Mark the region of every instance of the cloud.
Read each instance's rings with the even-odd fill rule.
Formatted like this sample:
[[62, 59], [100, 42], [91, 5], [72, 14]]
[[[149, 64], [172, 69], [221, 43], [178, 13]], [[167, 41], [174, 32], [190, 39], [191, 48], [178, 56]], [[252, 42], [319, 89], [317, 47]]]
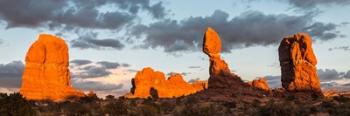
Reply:
[[12, 62], [5, 64], [0, 64], [0, 78], [7, 77], [13, 78], [17, 78], [21, 77], [22, 73], [24, 69], [24, 64], [20, 61], [12, 61]]
[[200, 80], [199, 78], [194, 78], [196, 79], [191, 79], [187, 82], [192, 83], [193, 83]]
[[89, 48], [97, 49], [110, 48], [119, 50], [123, 48], [124, 48], [124, 44], [122, 44], [119, 40], [115, 39], [95, 39], [97, 38], [97, 34], [95, 33], [91, 33], [83, 36], [81, 36], [77, 39], [70, 41], [72, 48], [88, 49]]
[[339, 50], [350, 51], [350, 47], [348, 46], [339, 46], [337, 47], [329, 48], [328, 50], [330, 51], [335, 50]]
[[187, 68], [193, 69], [202, 68], [199, 66], [190, 66]]
[[117, 84], [119, 85], [111, 84], [106, 84], [101, 82], [87, 81], [73, 81], [73, 86], [80, 89], [90, 91], [90, 90], [93, 91], [109, 91], [121, 89], [123, 86], [123, 84]]
[[[163, 18], [166, 14], [165, 9], [162, 2], [158, 2], [154, 4], [151, 4], [150, 0], [86, 0], [82, 1], [72, 0], [59, 1], [55, 0], [44, 0], [46, 1], [38, 0], [6, 0], [4, 1], [0, 1], [0, 19], [6, 22], [8, 28], [17, 27], [35, 27], [48, 26], [52, 28], [59, 27], [76, 27], [85, 28], [116, 29], [130, 22], [135, 18], [137, 13], [141, 10], [148, 12], [155, 18]], [[107, 12], [101, 12], [101, 7], [109, 5], [113, 7], [105, 9], [115, 9]]]
[[93, 78], [104, 77], [109, 75], [112, 74], [112, 70], [117, 69], [123, 67], [128, 67], [129, 65], [130, 64], [114, 62], [104, 61], [93, 62], [93, 61], [81, 59], [74, 59], [76, 60], [72, 60], [71, 63], [74, 64], [70, 66], [73, 79], [74, 78]]
[[75, 64], [81, 66], [79, 65], [84, 65], [92, 63], [92, 61], [88, 60], [79, 59], [75, 59], [75, 60], [70, 61], [70, 63]]
[[327, 24], [323, 23], [317, 22], [315, 23], [310, 26], [305, 28], [305, 30], [307, 30], [310, 34], [310, 35], [318, 37], [322, 40], [329, 40], [337, 37], [338, 36], [337, 33], [332, 32], [328, 32], [334, 30], [335, 30], [337, 26], [336, 24], [330, 23]]
[[0, 46], [3, 42], [3, 41], [0, 37]]
[[187, 76], [187, 75], [192, 73], [188, 72], [184, 72], [180, 73], [174, 72], [168, 72], [170, 73], [165, 74], [169, 77], [175, 74], [180, 74], [182, 76]]
[[12, 61], [12, 62], [5, 64], [0, 64], [0, 87], [11, 88], [19, 88], [21, 83], [21, 78], [24, 68], [24, 64], [20, 61]]
[[116, 68], [122, 65], [118, 64], [120, 63], [115, 62], [101, 61], [97, 62], [97, 64], [99, 64], [108, 69], [111, 69]]
[[270, 88], [278, 88], [282, 87], [281, 78], [281, 76], [265, 76], [265, 78]]
[[82, 67], [83, 72], [78, 74], [79, 75], [74, 75], [79, 77], [82, 78], [88, 78], [101, 77], [106, 76], [112, 73], [108, 71], [107, 70], [105, 67], [92, 66], [88, 66], [83, 68]]
[[303, 9], [311, 9], [316, 7], [320, 5], [326, 5], [324, 6], [335, 5], [348, 5], [350, 2], [350, 0], [287, 0], [287, 2], [296, 7]]
[[211, 15], [204, 17], [192, 17], [179, 21], [167, 19], [156, 22], [149, 25], [136, 25], [128, 34], [137, 38], [141, 36], [146, 36], [140, 47], [145, 48], [156, 48], [158, 47], [163, 48], [165, 52], [189, 51], [198, 49], [201, 46], [203, 34], [207, 27], [214, 27], [221, 37], [223, 45], [224, 52], [228, 52], [232, 49], [246, 47], [261, 45], [263, 46], [276, 44], [279, 43], [282, 37], [291, 34], [304, 31], [309, 32], [316, 40], [329, 40], [338, 37], [338, 34], [334, 32], [337, 26], [337, 25], [330, 23], [326, 24], [319, 22], [313, 22], [313, 14], [311, 13], [299, 16], [295, 16], [283, 14], [275, 15], [268, 15], [258, 11], [251, 11], [245, 12], [238, 16], [229, 19], [229, 14], [223, 11], [217, 10]]
[[336, 80], [343, 78], [344, 74], [344, 72], [338, 72], [337, 70], [333, 69], [318, 69], [317, 71], [320, 81], [323, 81]]

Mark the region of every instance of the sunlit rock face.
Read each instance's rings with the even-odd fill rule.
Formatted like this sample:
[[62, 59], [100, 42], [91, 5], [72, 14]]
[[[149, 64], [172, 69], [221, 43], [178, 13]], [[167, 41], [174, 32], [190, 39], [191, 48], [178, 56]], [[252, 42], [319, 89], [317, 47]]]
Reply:
[[267, 91], [271, 90], [269, 88], [269, 86], [265, 79], [261, 78], [257, 78], [259, 79], [256, 79], [247, 83], [250, 85], [251, 85], [251, 86], [261, 90]]
[[84, 95], [83, 93], [75, 89], [71, 86], [70, 79], [70, 73], [68, 67], [69, 66], [68, 62], [69, 58], [68, 53], [68, 48], [64, 40], [58, 37], [52, 35], [46, 34], [41, 34], [36, 42], [32, 44], [27, 53], [25, 60], [26, 63], [22, 78], [22, 85], [20, 89], [20, 93], [27, 99], [32, 100], [51, 100], [58, 101], [63, 100], [67, 97], [75, 96], [79, 97]]
[[199, 82], [192, 84], [185, 82], [180, 74], [175, 74], [171, 75], [166, 81], [164, 73], [157, 71], [155, 71], [151, 68], [147, 67], [137, 73], [135, 77], [132, 81], [133, 86], [131, 90], [132, 95], [128, 95], [127, 97], [132, 98], [146, 98], [150, 96], [151, 94], [151, 90], [152, 88], [157, 91], [159, 97], [162, 98], [170, 98], [188, 95], [197, 92], [206, 88], [206, 86], [205, 82]]
[[210, 65], [209, 69], [210, 77], [208, 81], [208, 88], [230, 88], [230, 86], [235, 86], [238, 84], [244, 83], [243, 82], [240, 78], [240, 77], [232, 73], [231, 72], [226, 62], [222, 59], [220, 54], [222, 48], [221, 44], [221, 40], [219, 36], [215, 30], [209, 27], [205, 33], [204, 35], [203, 46], [203, 52], [209, 56], [210, 61]]
[[312, 91], [317, 93], [321, 93], [320, 82], [318, 77], [316, 68], [317, 60], [312, 47], [312, 39], [308, 34], [304, 33], [297, 33], [297, 34], [285, 37], [281, 42], [279, 48], [278, 47], [280, 65], [281, 67], [281, 73], [282, 73], [281, 77], [282, 85], [286, 90], [291, 91]]

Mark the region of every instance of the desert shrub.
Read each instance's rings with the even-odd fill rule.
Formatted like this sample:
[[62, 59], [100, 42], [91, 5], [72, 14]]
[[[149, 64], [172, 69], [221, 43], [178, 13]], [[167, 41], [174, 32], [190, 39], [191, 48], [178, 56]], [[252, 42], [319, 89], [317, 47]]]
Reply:
[[339, 102], [350, 102], [350, 98], [342, 95], [338, 96], [335, 96], [334, 99], [335, 100]]
[[179, 111], [181, 112], [175, 112], [175, 115], [180, 116], [221, 116], [226, 114], [227, 116], [227, 108], [226, 108], [223, 106], [217, 104], [211, 103], [208, 105], [198, 105], [200, 104], [194, 105], [184, 105], [186, 106]]
[[36, 115], [36, 113], [32, 107], [31, 105], [32, 103], [24, 99], [23, 96], [18, 93], [13, 93], [8, 96], [6, 95], [8, 94], [1, 94], [0, 97], [0, 112], [1, 116], [31, 116]]
[[343, 116], [349, 116], [350, 114], [350, 102], [346, 102], [342, 103], [343, 102], [337, 103], [334, 102], [336, 101], [324, 101], [321, 105], [323, 109], [332, 115]]
[[237, 103], [233, 101], [231, 102], [227, 102], [223, 103], [224, 106], [228, 108], [236, 108], [238, 106], [236, 105]]
[[100, 97], [99, 99], [95, 93], [94, 95], [84, 96], [85, 97], [81, 97], [77, 100], [81, 103], [87, 103], [96, 102], [100, 100]]
[[106, 114], [108, 114], [112, 116], [116, 115], [118, 116], [123, 115], [127, 115], [128, 113], [128, 106], [125, 102], [121, 100], [119, 100], [111, 102], [104, 106], [104, 111], [102, 111]]
[[144, 116], [160, 116], [161, 114], [161, 110], [159, 106], [155, 105], [143, 105], [141, 108], [140, 114]]
[[160, 105], [161, 111], [166, 112], [170, 112], [175, 108], [176, 104], [177, 103], [173, 103], [172, 101], [164, 101], [160, 103]]
[[115, 100], [115, 97], [112, 95], [107, 95], [105, 98], [105, 100]]
[[270, 100], [266, 106], [260, 107], [259, 111], [259, 115], [266, 116], [281, 116], [279, 115], [287, 116], [304, 115], [309, 115], [311, 113], [310, 109], [312, 109], [304, 106], [305, 105], [300, 105], [293, 103], [295, 102], [290, 101], [286, 100], [288, 101], [283, 101], [280, 103], [271, 101]]
[[77, 102], [64, 102], [60, 104], [60, 108], [62, 109], [58, 109], [56, 110], [61, 110], [65, 113], [63, 114], [72, 115], [85, 115], [89, 114], [91, 109], [90, 109], [81, 103]]

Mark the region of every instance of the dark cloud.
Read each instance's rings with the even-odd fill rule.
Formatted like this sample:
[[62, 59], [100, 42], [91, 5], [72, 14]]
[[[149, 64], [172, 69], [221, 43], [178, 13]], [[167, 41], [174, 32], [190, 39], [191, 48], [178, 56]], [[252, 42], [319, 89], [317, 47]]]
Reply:
[[24, 69], [24, 64], [20, 61], [12, 61], [12, 62], [5, 64], [0, 64], [0, 78], [4, 77], [17, 78], [21, 77]]
[[345, 78], [350, 79], [350, 70], [349, 70], [345, 73], [344, 74], [343, 78]]
[[168, 75], [166, 76], [170, 76], [176, 74], [182, 74], [180, 75], [185, 76], [192, 73], [188, 72], [184, 72], [180, 73], [174, 72], [170, 72], [166, 74]]
[[193, 69], [202, 68], [199, 66], [190, 66], [187, 68]]
[[20, 61], [12, 61], [12, 62], [5, 64], [0, 64], [0, 87], [11, 88], [19, 88], [21, 83], [21, 78], [24, 68], [24, 64]]
[[265, 76], [265, 78], [270, 88], [278, 88], [282, 87], [281, 78], [281, 76]]
[[[59, 27], [71, 27], [92, 28], [111, 29], [115, 29], [120, 27], [130, 22], [135, 18], [137, 13], [141, 10], [148, 12], [155, 18], [162, 18], [166, 15], [164, 6], [161, 1], [154, 4], [151, 4], [150, 0], [85, 0], [81, 1], [77, 0], [66, 0], [64, 1], [58, 0], [1, 0], [0, 2], [0, 19], [7, 23], [8, 28], [15, 27], [35, 27], [48, 26], [52, 28]], [[116, 8], [110, 8], [112, 9], [116, 9], [116, 11], [100, 12], [99, 8], [106, 5], [116, 6]]]
[[0, 89], [1, 87], [6, 88], [20, 88], [22, 79], [21, 77], [1, 77], [0, 80]]
[[0, 46], [3, 42], [3, 41], [0, 37]]
[[337, 70], [333, 69], [318, 69], [317, 71], [320, 81], [324, 81], [335, 80], [341, 79], [344, 75], [344, 72], [338, 72]]
[[97, 34], [95, 33], [91, 33], [86, 35], [81, 36], [77, 39], [70, 41], [72, 47], [75, 48], [86, 49], [90, 48], [97, 49], [110, 48], [119, 50], [123, 48], [124, 48], [124, 44], [122, 44], [119, 40], [115, 39], [95, 39], [97, 38]]
[[75, 75], [72, 77], [85, 78], [91, 78], [100, 77], [107, 76], [111, 74], [111, 72], [107, 70], [108, 69], [104, 67], [92, 66], [87, 66], [80, 69], [83, 71], [77, 74], [72, 73]]
[[325, 83], [321, 83], [321, 87], [324, 88], [331, 88], [335, 87], [340, 86], [340, 84], [336, 82], [323, 82]]
[[261, 45], [265, 46], [279, 43], [282, 37], [291, 34], [304, 31], [311, 33], [315, 39], [324, 40], [335, 39], [338, 35], [332, 31], [335, 31], [336, 25], [331, 23], [327, 24], [319, 22], [313, 23], [313, 14], [311, 13], [299, 16], [293, 16], [284, 14], [274, 15], [270, 15], [264, 14], [258, 11], [253, 11], [245, 12], [238, 16], [230, 19], [228, 13], [218, 10], [216, 10], [212, 15], [205, 17], [192, 17], [179, 21], [167, 19], [147, 25], [137, 25], [129, 32], [131, 36], [135, 36], [137, 38], [144, 35], [146, 39], [142, 42], [145, 43], [140, 46], [146, 48], [155, 48], [159, 47], [164, 48], [165, 53], [166, 52], [187, 51], [197, 49], [201, 46], [203, 35], [207, 27], [214, 27], [221, 37], [223, 45], [224, 52], [229, 52], [231, 49]]
[[315, 23], [310, 26], [305, 28], [305, 30], [307, 30], [310, 34], [310, 35], [318, 37], [323, 40], [327, 40], [335, 38], [338, 36], [337, 33], [331, 32], [329, 31], [335, 30], [337, 26], [336, 24], [330, 23], [326, 24], [318, 22]]
[[109, 69], [113, 69], [118, 67], [121, 66], [119, 63], [115, 62], [101, 61], [97, 62], [97, 64], [99, 64], [103, 66], [105, 68]]
[[72, 72], [72, 76], [75, 78], [92, 78], [108, 76], [108, 75], [112, 74], [111, 70], [109, 69], [116, 69], [122, 67], [127, 67], [130, 65], [126, 63], [111, 62], [107, 61], [102, 61], [94, 62], [89, 60], [81, 59], [77, 59], [75, 60], [70, 61], [70, 63], [75, 64], [70, 66]]
[[330, 51], [335, 50], [339, 50], [350, 51], [350, 47], [348, 46], [339, 46], [337, 47], [329, 48], [328, 50]]
[[192, 83], [193, 83], [200, 80], [199, 78], [194, 78], [196, 79], [191, 79], [187, 82]]
[[348, 5], [350, 2], [350, 0], [287, 0], [290, 4], [296, 7], [303, 9], [311, 9], [317, 7], [319, 5], [327, 5], [325, 6], [334, 5]]
[[125, 67], [130, 67], [132, 65], [125, 63], [123, 63], [122, 66]]
[[93, 62], [89, 60], [77, 59], [76, 59], [71, 61], [70, 62], [70, 63], [78, 65], [78, 66], [83, 65], [89, 64]]
[[81, 89], [91, 91], [89, 90], [95, 91], [93, 90], [98, 91], [111, 91], [115, 90], [122, 89], [123, 85], [124, 84], [117, 84], [119, 85], [111, 84], [105, 84], [100, 82], [88, 81], [73, 81], [73, 86], [78, 88]]

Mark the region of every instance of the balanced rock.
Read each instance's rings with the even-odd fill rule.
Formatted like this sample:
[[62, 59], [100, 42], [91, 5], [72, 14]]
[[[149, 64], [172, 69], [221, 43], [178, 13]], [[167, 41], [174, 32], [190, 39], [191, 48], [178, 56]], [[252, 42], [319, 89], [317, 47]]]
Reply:
[[250, 85], [251, 85], [251, 86], [261, 90], [268, 91], [269, 91], [269, 86], [265, 79], [263, 78], [260, 78], [256, 79], [247, 83]]
[[131, 94], [133, 95], [128, 95], [129, 98], [146, 98], [150, 96], [152, 91], [155, 90], [160, 98], [170, 98], [188, 95], [202, 90], [205, 89], [205, 84], [199, 83], [201, 84], [190, 84], [183, 80], [182, 76], [179, 74], [172, 74], [166, 81], [164, 73], [157, 71], [155, 71], [151, 68], [147, 67], [137, 73], [134, 79], [132, 79], [132, 85]]
[[210, 65], [209, 69], [210, 77], [208, 83], [208, 88], [230, 88], [233, 86], [244, 83], [239, 76], [236, 75], [232, 73], [231, 72], [226, 62], [222, 59], [220, 54], [222, 49], [221, 42], [221, 40], [219, 36], [215, 30], [209, 27], [205, 33], [204, 35], [203, 46], [203, 52], [209, 56], [210, 61]]
[[317, 60], [312, 47], [312, 39], [308, 34], [304, 33], [297, 33], [297, 34], [285, 37], [281, 42], [279, 48], [278, 47], [280, 65], [281, 67], [281, 73], [282, 73], [281, 77], [282, 85], [287, 91], [291, 91], [295, 92], [300, 91], [312, 91], [316, 93], [320, 93], [321, 91], [320, 86], [320, 82], [318, 77], [316, 68]]
[[25, 67], [22, 78], [22, 85], [20, 89], [20, 93], [27, 99], [32, 100], [45, 100], [47, 99], [57, 101], [63, 100], [68, 97], [74, 96], [79, 97], [84, 95], [83, 93], [75, 89], [71, 86], [70, 79], [70, 72], [68, 68], [69, 64], [68, 63], [69, 58], [68, 53], [68, 48], [64, 40], [58, 37], [52, 35], [46, 34], [41, 34], [36, 42], [32, 44], [26, 55], [25, 62], [26, 62]]

